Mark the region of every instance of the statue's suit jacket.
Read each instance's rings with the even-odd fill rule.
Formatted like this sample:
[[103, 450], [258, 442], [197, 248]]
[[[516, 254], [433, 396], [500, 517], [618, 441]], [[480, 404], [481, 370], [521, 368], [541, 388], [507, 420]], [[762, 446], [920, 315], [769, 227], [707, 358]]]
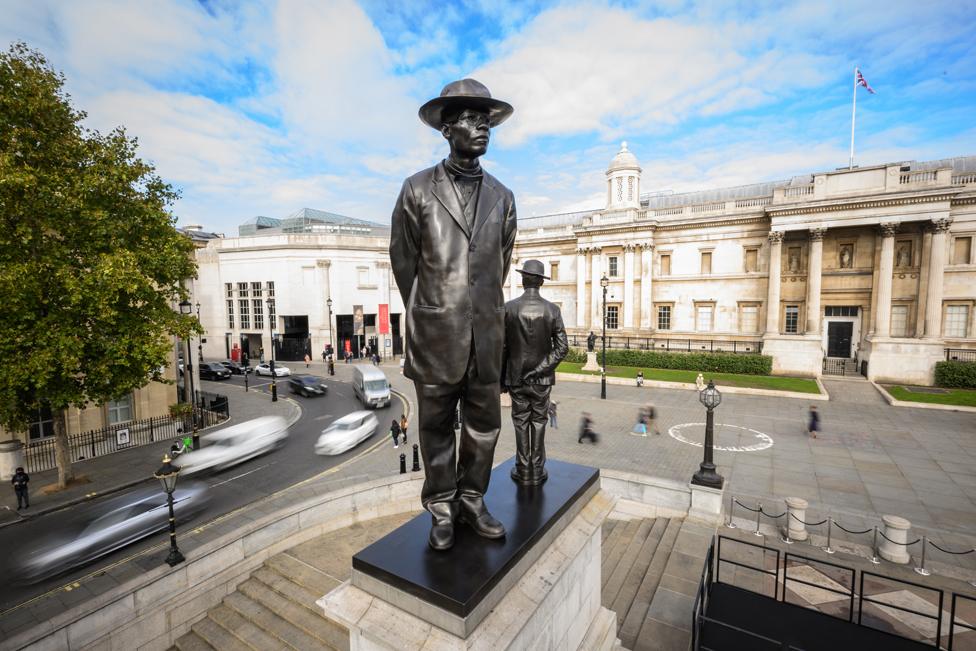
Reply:
[[478, 198], [473, 228], [469, 231], [456, 191], [442, 163], [407, 178], [392, 213], [390, 254], [392, 269], [405, 306], [407, 343], [404, 375], [423, 384], [457, 384], [464, 378], [473, 345], [479, 381], [488, 383], [500, 381], [504, 328], [504, 282], [509, 270], [516, 233], [516, 212], [513, 193], [488, 173], [484, 173]]
[[502, 385], [517, 386], [524, 384], [551, 385], [555, 384], [555, 369], [568, 352], [568, 342], [559, 308], [554, 304], [542, 298], [537, 289], [527, 289], [521, 296], [505, 304], [505, 344]]

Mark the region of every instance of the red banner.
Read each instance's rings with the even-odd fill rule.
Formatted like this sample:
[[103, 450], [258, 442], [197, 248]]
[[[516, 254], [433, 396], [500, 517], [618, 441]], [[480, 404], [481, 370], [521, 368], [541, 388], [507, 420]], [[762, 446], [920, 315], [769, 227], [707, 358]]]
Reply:
[[378, 334], [389, 334], [389, 304], [379, 304], [378, 309], [379, 313]]

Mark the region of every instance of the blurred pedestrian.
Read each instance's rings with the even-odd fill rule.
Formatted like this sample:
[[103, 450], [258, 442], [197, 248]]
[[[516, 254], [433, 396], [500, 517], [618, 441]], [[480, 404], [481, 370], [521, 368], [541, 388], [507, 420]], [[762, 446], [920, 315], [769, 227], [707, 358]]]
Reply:
[[334, 356], [329, 353], [327, 362], [328, 366], [328, 371], [330, 376], [335, 376], [335, 369]]
[[637, 421], [632, 431], [634, 433], [646, 437], [647, 435], [647, 414], [645, 409], [641, 408], [638, 412]]
[[391, 424], [390, 433], [393, 439], [395, 449], [399, 447], [399, 440], [401, 433], [401, 429], [398, 422], [394, 417]]
[[811, 438], [817, 438], [817, 432], [821, 429], [820, 418], [815, 405], [811, 405], [809, 411], [809, 419], [808, 430]]
[[400, 420], [400, 428], [404, 444], [407, 440], [407, 435], [408, 423], [405, 414], [402, 414]]
[[11, 482], [15, 491], [18, 505], [17, 510], [29, 508], [29, 498], [28, 489], [29, 475], [25, 472], [23, 467], [17, 467], [15, 473], [11, 478]]
[[705, 386], [704, 378], [702, 373], [698, 373], [695, 381], [696, 387], [699, 393], [704, 390]]
[[554, 429], [558, 429], [557, 420], [557, 409], [558, 401], [550, 401], [548, 412], [549, 417], [550, 421], [550, 426]]
[[306, 363], [306, 368], [309, 368], [311, 359], [310, 355], [306, 353], [304, 357], [305, 365]]
[[653, 431], [657, 435], [661, 435], [656, 425], [656, 410], [653, 404], [649, 404], [645, 410], [646, 416], [646, 426], [648, 431]]
[[644, 376], [642, 371], [638, 371], [636, 378], [636, 382], [638, 387], [642, 387], [644, 382]]
[[595, 445], [598, 441], [598, 437], [593, 428], [593, 422], [589, 412], [583, 412], [581, 416], [579, 435], [578, 439], [578, 443], [582, 443], [583, 438], [589, 438]]
[[325, 362], [327, 361], [328, 357], [328, 353], [326, 349], [323, 349], [322, 354], [322, 361]]

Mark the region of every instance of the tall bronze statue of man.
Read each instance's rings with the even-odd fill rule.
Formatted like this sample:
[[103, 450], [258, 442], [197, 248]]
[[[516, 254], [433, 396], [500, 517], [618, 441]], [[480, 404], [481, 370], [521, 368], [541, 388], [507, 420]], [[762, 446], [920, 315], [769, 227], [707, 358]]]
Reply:
[[555, 370], [568, 351], [568, 343], [559, 307], [541, 297], [539, 290], [548, 277], [544, 275], [544, 264], [538, 260], [527, 260], [518, 272], [522, 275], [524, 294], [505, 304], [505, 343], [502, 384], [511, 396], [511, 414], [515, 431], [517, 448], [516, 461], [511, 473], [512, 479], [522, 485], [539, 485], [547, 479], [544, 437], [549, 414], [550, 393], [555, 381]]
[[[501, 423], [500, 380], [504, 331], [504, 280], [508, 274], [516, 233], [516, 211], [513, 193], [479, 166], [479, 158], [486, 153], [491, 130], [513, 114], [512, 105], [493, 98], [484, 84], [468, 78], [445, 85], [440, 95], [420, 107], [420, 119], [443, 135], [450, 145], [450, 155], [441, 162], [406, 179], [392, 214], [390, 254], [393, 272], [406, 308], [407, 349], [403, 375], [414, 380], [419, 409], [419, 439], [426, 475], [421, 497], [424, 508], [433, 515], [429, 543], [434, 549], [443, 550], [453, 546], [455, 521], [465, 522], [485, 538], [503, 538], [505, 526], [490, 514], [484, 502]], [[459, 400], [463, 417], [459, 445], [455, 446], [454, 414]]]

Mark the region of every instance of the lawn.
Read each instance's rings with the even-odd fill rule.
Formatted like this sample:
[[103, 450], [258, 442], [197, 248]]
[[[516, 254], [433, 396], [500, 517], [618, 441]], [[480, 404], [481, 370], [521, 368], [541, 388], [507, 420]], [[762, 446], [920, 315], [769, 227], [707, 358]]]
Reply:
[[976, 390], [966, 389], [945, 389], [946, 393], [928, 393], [911, 391], [909, 387], [898, 385], [885, 385], [885, 389], [897, 400], [904, 401], [961, 406], [976, 407]]
[[[817, 394], [821, 393], [818, 385], [813, 379], [776, 376], [768, 376], [724, 373], [704, 373], [705, 381], [714, 380], [718, 385], [788, 391]], [[636, 379], [637, 371], [643, 371], [645, 380], [651, 380], [673, 382], [694, 383], [699, 371], [609, 366], [607, 376]], [[581, 371], [583, 364], [579, 363], [561, 362], [557, 370], [561, 372], [600, 375], [594, 371]]]

